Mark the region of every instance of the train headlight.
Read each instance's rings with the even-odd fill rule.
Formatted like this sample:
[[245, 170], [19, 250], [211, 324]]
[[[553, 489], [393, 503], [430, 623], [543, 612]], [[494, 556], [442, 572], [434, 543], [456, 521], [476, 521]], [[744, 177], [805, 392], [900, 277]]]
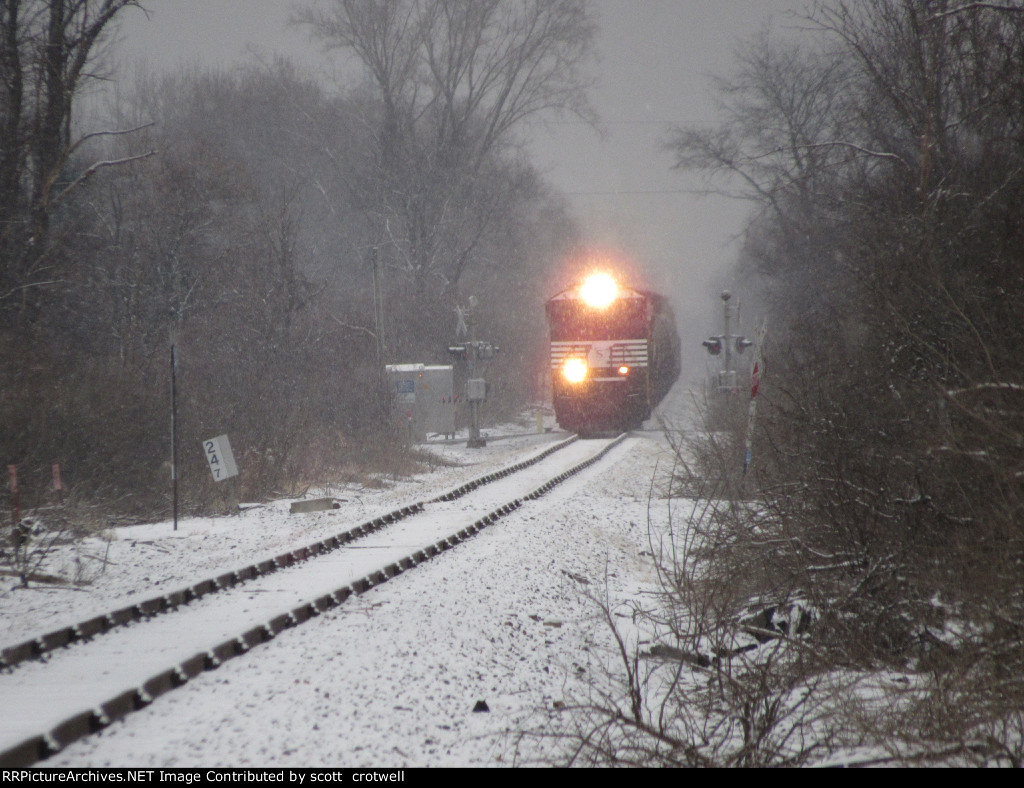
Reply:
[[622, 365], [617, 369], [619, 376], [626, 376], [630, 373], [630, 368], [626, 365]]
[[564, 378], [570, 383], [577, 384], [582, 382], [586, 379], [588, 371], [588, 364], [584, 359], [578, 358], [571, 358], [566, 360], [562, 367], [562, 373]]
[[580, 296], [587, 305], [593, 308], [605, 308], [616, 300], [618, 293], [618, 286], [614, 278], [605, 272], [592, 275], [586, 279], [580, 288]]

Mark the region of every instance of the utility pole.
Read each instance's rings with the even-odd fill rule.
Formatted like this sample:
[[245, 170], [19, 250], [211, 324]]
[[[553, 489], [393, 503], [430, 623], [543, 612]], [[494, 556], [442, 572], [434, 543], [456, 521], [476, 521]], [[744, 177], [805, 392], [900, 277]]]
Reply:
[[378, 247], [374, 246], [370, 250], [370, 259], [372, 270], [373, 286], [374, 320], [376, 339], [376, 346], [378, 361], [378, 367], [382, 369], [385, 362], [386, 348], [384, 340], [384, 320], [383, 289]]
[[731, 310], [729, 302], [732, 294], [728, 291], [722, 291], [721, 298], [723, 302], [724, 322], [724, 328], [723, 341], [725, 357], [724, 360], [724, 368], [726, 384], [730, 389], [735, 388], [735, 373], [732, 367], [732, 355], [730, 325]]

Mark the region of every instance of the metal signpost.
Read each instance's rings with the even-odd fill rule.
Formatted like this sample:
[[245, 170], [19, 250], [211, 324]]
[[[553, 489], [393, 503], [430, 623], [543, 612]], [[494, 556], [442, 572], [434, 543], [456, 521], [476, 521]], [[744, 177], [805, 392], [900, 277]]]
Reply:
[[471, 414], [470, 433], [467, 448], [480, 448], [486, 446], [486, 439], [482, 438], [480, 432], [480, 406], [487, 398], [488, 386], [477, 367], [477, 362], [491, 360], [500, 350], [498, 346], [490, 342], [476, 340], [476, 331], [475, 309], [478, 301], [472, 295], [469, 299], [469, 309], [456, 309], [457, 317], [456, 335], [468, 334], [469, 340], [458, 345], [451, 346], [447, 349], [453, 357], [466, 362], [470, 377], [466, 383], [466, 397], [470, 404]]
[[173, 531], [178, 529], [178, 491], [177, 458], [176, 377], [176, 352], [175, 345], [172, 341], [170, 349], [171, 373], [171, 462], [173, 525]]

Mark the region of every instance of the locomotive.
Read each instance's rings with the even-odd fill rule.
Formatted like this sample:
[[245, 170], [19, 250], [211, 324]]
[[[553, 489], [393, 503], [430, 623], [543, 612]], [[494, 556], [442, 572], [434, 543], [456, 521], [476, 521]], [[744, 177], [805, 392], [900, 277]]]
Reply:
[[564, 429], [584, 435], [597, 432], [630, 430], [640, 426], [677, 380], [680, 370], [680, 346], [673, 313], [665, 297], [653, 292], [620, 285], [610, 274], [598, 273], [550, 298], [545, 306], [550, 332], [550, 356], [554, 409], [558, 424]]

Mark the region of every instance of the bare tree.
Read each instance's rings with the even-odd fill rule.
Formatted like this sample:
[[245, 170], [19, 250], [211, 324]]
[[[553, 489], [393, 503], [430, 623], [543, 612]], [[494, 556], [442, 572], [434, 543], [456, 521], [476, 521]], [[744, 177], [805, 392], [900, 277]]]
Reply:
[[66, 168], [86, 140], [109, 132], [95, 132], [76, 139], [73, 132], [73, 103], [86, 82], [95, 77], [88, 67], [114, 18], [127, 7], [139, 7], [139, 0], [4, 0], [0, 5], [0, 220], [0, 304], [7, 305], [26, 294], [26, 290], [44, 283], [53, 274], [45, 260], [51, 215], [55, 205], [72, 188], [102, 168], [123, 162], [116, 160], [97, 161], [73, 174]]
[[375, 227], [372, 243], [385, 250], [394, 268], [401, 270], [421, 295], [432, 281], [451, 294], [457, 291], [460, 279], [479, 257], [480, 246], [502, 208], [510, 185], [499, 157], [509, 148], [513, 133], [526, 118], [549, 111], [569, 111], [589, 118], [582, 67], [589, 55], [593, 28], [585, 3], [580, 0], [475, 0], [469, 3], [452, 0], [335, 0], [309, 6], [297, 17], [329, 48], [352, 52], [368, 73], [381, 109], [376, 126], [377, 157], [372, 171], [354, 186]]
[[741, 199], [752, 200], [772, 212], [772, 219], [795, 235], [806, 229], [797, 224], [825, 209], [821, 202], [840, 167], [857, 152], [851, 142], [842, 139], [840, 130], [850, 75], [844, 59], [835, 51], [812, 51], [797, 42], [782, 44], [771, 39], [767, 29], [738, 50], [735, 76], [714, 80], [721, 112], [729, 121], [716, 128], [676, 128], [669, 147], [676, 157], [675, 167], [701, 171], [720, 182], [728, 195]]
[[915, 670], [920, 693], [893, 703], [892, 713], [861, 721], [877, 741], [891, 740], [894, 753], [1020, 761], [1020, 717], [1013, 709], [1024, 689], [1007, 665], [1020, 665], [1020, 564], [1024, 549], [1019, 452], [1024, 374], [1011, 327], [1022, 322], [1020, 231], [1024, 160], [1022, 15], [1018, 6], [945, 0], [837, 0], [815, 3], [798, 46], [762, 40], [744, 53], [736, 77], [721, 84], [729, 121], [721, 129], [680, 130], [673, 143], [679, 164], [712, 174], [719, 189], [752, 199], [758, 209], [747, 236], [747, 263], [762, 275], [772, 322], [771, 375], [762, 389], [754, 456], [762, 507], [757, 533], [775, 577], [810, 600], [820, 615], [810, 639], [825, 659], [862, 666], [884, 664]]

